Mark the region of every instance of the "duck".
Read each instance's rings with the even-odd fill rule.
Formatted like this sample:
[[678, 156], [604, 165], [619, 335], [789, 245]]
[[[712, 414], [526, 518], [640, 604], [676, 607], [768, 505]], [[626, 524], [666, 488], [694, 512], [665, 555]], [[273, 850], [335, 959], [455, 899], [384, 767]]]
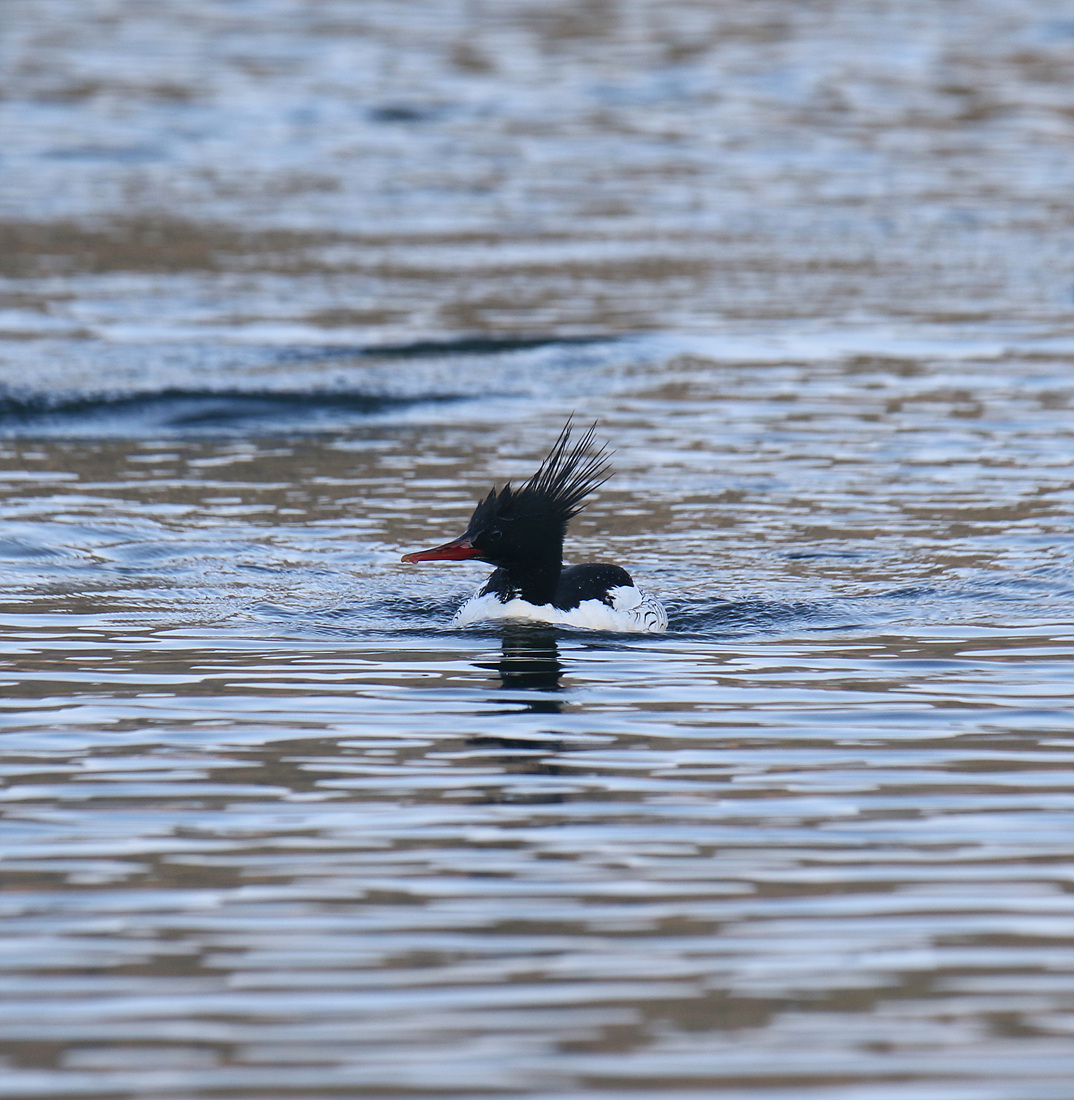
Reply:
[[608, 445], [595, 446], [596, 423], [577, 438], [570, 418], [536, 472], [520, 487], [494, 488], [476, 505], [464, 534], [444, 545], [403, 555], [402, 562], [412, 564], [435, 561], [480, 561], [496, 567], [486, 582], [455, 614], [451, 626], [462, 627], [499, 620], [525, 621], [604, 631], [659, 633], [667, 630], [668, 614], [659, 600], [635, 584], [630, 574], [620, 565], [601, 562], [567, 565], [563, 562], [564, 544], [569, 522], [585, 508], [588, 498], [612, 476]]

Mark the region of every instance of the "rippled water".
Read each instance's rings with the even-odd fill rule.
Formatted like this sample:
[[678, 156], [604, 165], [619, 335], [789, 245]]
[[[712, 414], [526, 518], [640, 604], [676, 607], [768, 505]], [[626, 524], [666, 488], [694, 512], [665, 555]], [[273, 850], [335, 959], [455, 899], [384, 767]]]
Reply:
[[[450, 3], [39, 4], [8, 2], [0, 68], [0, 608], [6, 647], [0, 667], [0, 1097], [721, 1097], [755, 1100], [1071, 1100], [1074, 1096], [1074, 415], [1074, 266], [1069, 249], [1074, 11], [1015, 0], [971, 4]], [[459, 534], [479, 493], [529, 473], [572, 411], [614, 445], [616, 475], [573, 526], [569, 557], [619, 560], [668, 604], [672, 629], [657, 638], [528, 629], [448, 629], [483, 567], [401, 565], [400, 554]]]

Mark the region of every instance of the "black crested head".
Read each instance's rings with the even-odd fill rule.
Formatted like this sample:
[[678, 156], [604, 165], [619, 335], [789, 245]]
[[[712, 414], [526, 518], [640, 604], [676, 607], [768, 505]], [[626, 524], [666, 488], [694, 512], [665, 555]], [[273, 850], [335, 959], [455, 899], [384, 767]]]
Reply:
[[496, 566], [505, 573], [492, 576], [504, 598], [517, 593], [535, 604], [550, 603], [560, 576], [564, 538], [569, 521], [585, 507], [585, 499], [611, 476], [607, 446], [594, 447], [595, 425], [574, 440], [573, 423], [569, 420], [536, 473], [516, 490], [509, 484], [498, 491], [494, 489], [475, 508], [464, 536], [441, 547], [404, 556], [404, 562], [477, 559]]

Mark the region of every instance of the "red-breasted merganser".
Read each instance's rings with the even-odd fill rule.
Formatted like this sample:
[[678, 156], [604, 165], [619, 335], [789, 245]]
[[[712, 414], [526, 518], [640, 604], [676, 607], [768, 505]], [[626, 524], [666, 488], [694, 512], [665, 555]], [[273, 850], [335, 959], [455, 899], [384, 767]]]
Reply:
[[497, 567], [486, 583], [454, 616], [453, 627], [497, 619], [526, 620], [608, 631], [661, 632], [667, 628], [667, 612], [653, 596], [637, 588], [628, 573], [618, 565], [599, 563], [563, 566], [563, 543], [569, 521], [585, 507], [584, 499], [612, 475], [606, 446], [593, 450], [594, 431], [592, 427], [571, 447], [572, 425], [569, 420], [537, 472], [516, 491], [508, 484], [498, 492], [494, 489], [476, 506], [464, 535], [440, 547], [404, 555], [402, 562], [477, 559]]

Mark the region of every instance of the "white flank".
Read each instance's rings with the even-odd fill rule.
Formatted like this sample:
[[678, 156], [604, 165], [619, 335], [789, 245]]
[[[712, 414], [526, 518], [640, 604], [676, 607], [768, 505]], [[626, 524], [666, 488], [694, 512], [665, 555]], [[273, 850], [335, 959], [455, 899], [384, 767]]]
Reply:
[[663, 632], [667, 627], [667, 612], [655, 597], [631, 585], [609, 589], [612, 606], [595, 599], [584, 601], [575, 608], [565, 611], [550, 605], [535, 605], [518, 598], [503, 603], [494, 595], [475, 595], [461, 607], [452, 620], [452, 626], [458, 627], [495, 620], [520, 620], [614, 632]]

